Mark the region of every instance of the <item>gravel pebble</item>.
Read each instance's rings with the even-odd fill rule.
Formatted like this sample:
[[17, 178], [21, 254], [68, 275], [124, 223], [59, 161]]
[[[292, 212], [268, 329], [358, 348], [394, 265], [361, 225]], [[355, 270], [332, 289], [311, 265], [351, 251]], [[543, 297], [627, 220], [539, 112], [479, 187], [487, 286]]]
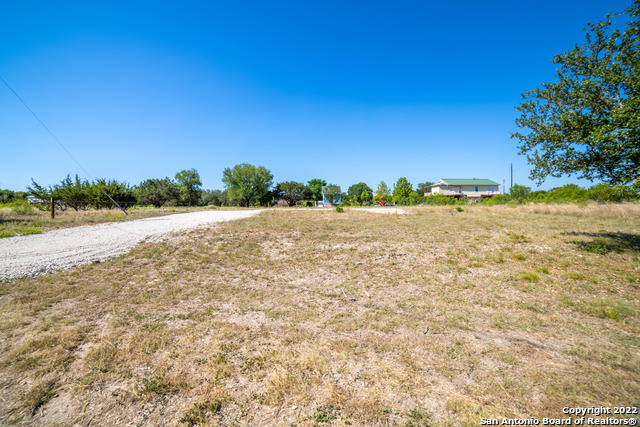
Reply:
[[52, 271], [69, 269], [75, 266], [108, 259], [125, 253], [143, 242], [160, 240], [166, 234], [188, 230], [217, 222], [246, 218], [258, 214], [260, 210], [245, 210], [241, 211], [205, 211], [148, 218], [117, 223], [111, 223], [54, 230], [41, 234], [23, 236], [0, 239], [0, 280], [8, 280], [23, 277], [31, 277]]

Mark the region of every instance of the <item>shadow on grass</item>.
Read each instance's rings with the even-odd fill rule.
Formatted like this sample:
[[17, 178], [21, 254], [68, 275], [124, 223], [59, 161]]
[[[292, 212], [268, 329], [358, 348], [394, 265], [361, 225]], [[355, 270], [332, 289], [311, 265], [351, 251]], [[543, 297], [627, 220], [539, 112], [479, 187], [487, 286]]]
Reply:
[[610, 252], [640, 252], [640, 235], [636, 234], [619, 232], [568, 232], [563, 235], [591, 238], [591, 240], [587, 240], [573, 241], [577, 246], [586, 251], [598, 254], [604, 254]]

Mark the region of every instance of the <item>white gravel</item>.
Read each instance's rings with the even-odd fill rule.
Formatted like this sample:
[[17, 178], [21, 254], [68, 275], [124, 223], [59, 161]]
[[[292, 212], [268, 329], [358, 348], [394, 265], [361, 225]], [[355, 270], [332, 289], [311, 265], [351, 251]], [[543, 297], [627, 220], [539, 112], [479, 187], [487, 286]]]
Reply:
[[405, 214], [406, 212], [402, 209], [401, 209], [394, 207], [382, 207], [374, 208], [376, 207], [372, 208], [352, 208], [353, 210], [360, 211], [375, 213], [390, 214]]
[[204, 226], [212, 223], [245, 218], [258, 214], [260, 210], [248, 210], [246, 211], [205, 211], [149, 218], [124, 222], [85, 226], [50, 231], [40, 234], [0, 239], [0, 280], [8, 280], [21, 277], [28, 277], [89, 263], [98, 260], [102, 261], [125, 253], [143, 242], [159, 240], [164, 234], [183, 231]]

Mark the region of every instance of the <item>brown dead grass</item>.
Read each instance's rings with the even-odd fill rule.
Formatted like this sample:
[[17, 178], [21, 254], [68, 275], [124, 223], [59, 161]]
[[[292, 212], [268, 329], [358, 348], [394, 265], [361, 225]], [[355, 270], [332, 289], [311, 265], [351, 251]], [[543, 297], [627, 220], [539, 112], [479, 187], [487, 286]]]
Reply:
[[[538, 212], [533, 207], [465, 207], [463, 213], [448, 207], [411, 209], [407, 215], [379, 215], [356, 211], [272, 210], [255, 217], [189, 233], [168, 242], [144, 245], [125, 256], [73, 270], [1, 285], [0, 298], [0, 422], [5, 424], [66, 425], [312, 425], [329, 421], [336, 425], [476, 425], [482, 417], [560, 417], [562, 406], [637, 406], [640, 393], [640, 273], [639, 220], [635, 205]], [[604, 242], [605, 253], [594, 253], [584, 249], [592, 241]]]

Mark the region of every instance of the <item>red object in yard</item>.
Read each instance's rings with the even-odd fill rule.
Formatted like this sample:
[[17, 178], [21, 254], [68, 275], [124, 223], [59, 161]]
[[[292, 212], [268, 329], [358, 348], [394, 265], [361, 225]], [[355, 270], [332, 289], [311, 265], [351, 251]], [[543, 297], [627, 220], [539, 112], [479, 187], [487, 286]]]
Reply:
[[385, 200], [383, 200], [381, 196], [379, 196], [375, 197], [375, 199], [380, 206], [384, 206], [388, 204], [389, 203]]

